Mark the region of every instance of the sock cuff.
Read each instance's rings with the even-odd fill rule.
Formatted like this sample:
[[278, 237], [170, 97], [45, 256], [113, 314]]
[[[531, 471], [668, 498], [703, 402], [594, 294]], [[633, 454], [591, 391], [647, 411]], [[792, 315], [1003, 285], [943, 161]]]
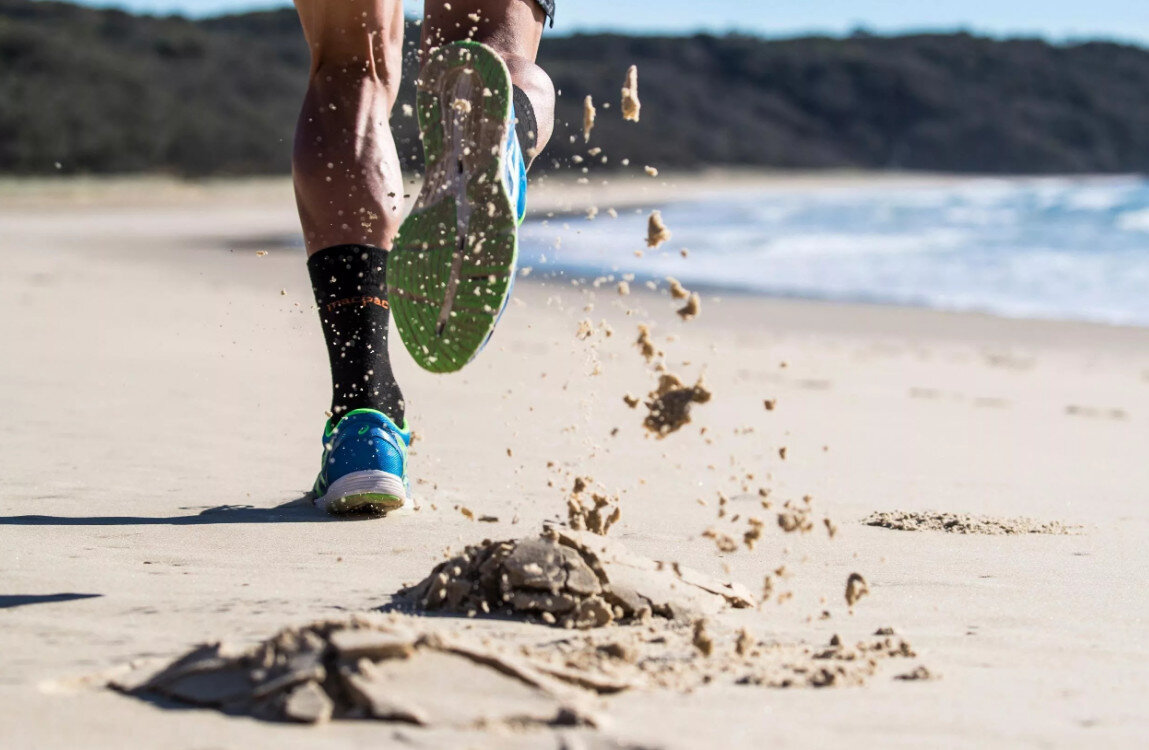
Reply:
[[387, 307], [385, 278], [387, 251], [375, 246], [354, 244], [346, 244], [329, 247], [312, 254], [308, 259], [307, 264], [315, 298], [322, 310], [331, 304], [350, 299], [361, 299], [364, 303], [379, 300], [376, 304]]

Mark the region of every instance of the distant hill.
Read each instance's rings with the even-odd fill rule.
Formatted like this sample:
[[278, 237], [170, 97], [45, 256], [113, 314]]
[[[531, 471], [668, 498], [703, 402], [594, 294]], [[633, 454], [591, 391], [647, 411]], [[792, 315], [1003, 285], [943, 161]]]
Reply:
[[[1149, 172], [1149, 50], [1108, 43], [1053, 45], [1037, 40], [997, 40], [954, 34], [889, 37], [807, 38], [776, 41], [743, 36], [638, 37], [595, 35], [545, 38], [541, 60], [560, 88], [559, 129], [543, 167], [563, 165], [586, 148], [580, 135], [582, 98], [590, 93], [601, 108], [591, 145], [602, 145], [612, 168], [625, 156], [637, 164], [687, 168], [718, 164], [791, 168], [865, 168], [987, 173]], [[151, 17], [51, 2], [0, 0], [0, 174], [166, 172], [189, 175], [282, 173], [289, 170], [291, 137], [307, 72], [307, 51], [291, 9], [193, 21], [177, 17]], [[625, 68], [638, 64], [644, 117], [638, 125], [620, 121], [617, 102]], [[394, 122], [404, 157], [415, 160], [414, 123], [397, 111]], [[399, 100], [410, 102], [414, 93], [407, 82]], [[414, 56], [407, 54], [408, 81], [414, 73]], [[409, 53], [419, 30], [408, 28]]]

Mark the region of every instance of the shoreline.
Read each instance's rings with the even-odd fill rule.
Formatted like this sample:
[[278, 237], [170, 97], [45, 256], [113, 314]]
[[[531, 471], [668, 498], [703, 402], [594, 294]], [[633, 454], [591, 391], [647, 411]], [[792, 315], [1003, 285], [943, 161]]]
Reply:
[[[125, 256], [132, 256], [138, 244], [179, 243], [193, 252], [203, 250], [239, 253], [267, 250], [271, 255], [303, 255], [290, 177], [187, 181], [163, 177], [29, 179], [0, 178], [0, 227], [8, 237], [46, 236], [58, 243], [82, 248], [86, 241], [97, 243], [122, 242]], [[537, 220], [581, 217], [591, 205], [612, 205], [621, 209], [664, 207], [669, 200], [693, 200], [751, 188], [771, 190], [848, 187], [862, 185], [901, 187], [933, 186], [999, 178], [911, 173], [837, 172], [784, 172], [757, 170], [709, 170], [697, 173], [670, 173], [660, 177], [632, 176], [618, 178], [606, 186], [582, 185], [571, 178], [549, 179], [531, 189], [532, 209]], [[693, 282], [689, 286], [708, 295], [932, 312], [1000, 320], [1096, 327], [1100, 329], [1147, 330], [1148, 325], [1066, 316], [1017, 315], [982, 309], [955, 309], [927, 304], [854, 297], [756, 290], [735, 284]], [[531, 276], [521, 277], [517, 283], [537, 283], [540, 278], [588, 283], [603, 276], [622, 275], [585, 271], [574, 265], [565, 268], [537, 266]], [[1049, 176], [1053, 179], [1141, 179], [1140, 175]], [[44, 227], [42, 217], [64, 211], [75, 218]], [[663, 275], [635, 273], [635, 290], [649, 280], [662, 284]], [[86, 238], [69, 229], [66, 223], [89, 218]], [[680, 186], [689, 181], [688, 193]], [[412, 196], [418, 187], [408, 185]]]
[[[731, 285], [691, 282], [688, 289], [714, 297], [733, 299], [758, 300], [783, 304], [796, 303], [866, 310], [874, 309], [897, 311], [911, 311], [942, 316], [970, 317], [990, 321], [1051, 326], [1072, 326], [1087, 329], [1126, 331], [1149, 331], [1149, 325], [1143, 324], [1114, 322], [1084, 318], [1005, 314], [989, 310], [969, 308], [965, 309], [948, 308], [919, 303], [906, 303], [856, 297], [835, 297], [827, 295], [762, 291]], [[584, 273], [571, 269], [559, 269], [546, 272], [533, 271], [529, 277], [517, 279], [516, 284], [569, 283], [575, 279], [581, 284], [590, 284], [599, 279], [620, 279], [621, 273], [605, 274]], [[645, 287], [646, 282], [655, 282], [661, 292], [665, 284], [666, 276], [635, 273], [631, 285], [633, 294], [655, 293]]]

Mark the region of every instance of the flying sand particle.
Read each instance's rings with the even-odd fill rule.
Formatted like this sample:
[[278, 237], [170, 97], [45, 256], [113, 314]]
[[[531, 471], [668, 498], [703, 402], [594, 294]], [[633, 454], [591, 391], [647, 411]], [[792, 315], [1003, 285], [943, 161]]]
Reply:
[[660, 210], [653, 210], [648, 219], [648, 232], [646, 240], [647, 246], [651, 248], [655, 248], [668, 241], [671, 237], [671, 233], [665, 225], [662, 219]]
[[683, 321], [688, 321], [694, 319], [700, 313], [701, 305], [701, 300], [700, 295], [696, 292], [691, 293], [687, 302], [683, 307], [676, 311]]
[[703, 656], [709, 657], [713, 654], [714, 646], [713, 640], [707, 631], [705, 619], [699, 619], [694, 623], [693, 632], [693, 644]]
[[910, 672], [897, 675], [893, 678], [902, 681], [907, 681], [930, 680], [937, 679], [937, 675], [931, 672], [925, 665], [920, 665]]
[[754, 645], [754, 639], [748, 628], [742, 628], [737, 637], [735, 648], [736, 653], [740, 656], [747, 656]]
[[621, 91], [621, 107], [624, 120], [638, 122], [640, 118], [641, 103], [638, 97], [638, 75], [637, 66], [631, 65], [627, 71], [625, 83]]
[[655, 358], [659, 358], [663, 356], [663, 352], [655, 346], [650, 334], [650, 330], [648, 326], [644, 324], [638, 324], [639, 335], [636, 342], [644, 359], [649, 363]]
[[610, 529], [621, 517], [621, 510], [619, 506], [617, 497], [611, 497], [598, 493], [591, 493], [591, 500], [593, 506], [584, 501], [581, 493], [573, 493], [568, 500], [568, 523], [574, 531], [587, 531], [599, 535], [606, 535]]
[[709, 402], [713, 394], [704, 385], [701, 376], [694, 386], [685, 386], [676, 375], [665, 373], [660, 376], [658, 388], [650, 394], [646, 405], [649, 411], [644, 421], [644, 427], [661, 438], [680, 429], [691, 422], [691, 406], [696, 403], [701, 404]]
[[596, 111], [591, 94], [587, 95], [584, 100], [583, 115], [583, 128], [584, 142], [589, 141], [590, 135], [594, 127], [596, 115]]
[[764, 523], [759, 519], [752, 517], [748, 519], [749, 527], [743, 536], [744, 543], [749, 550], [753, 550], [757, 541], [761, 538], [764, 526]]
[[713, 540], [719, 552], [724, 553], [732, 553], [738, 551], [738, 543], [734, 538], [711, 527], [702, 533], [702, 537]]
[[845, 592], [845, 596], [848, 606], [853, 607], [858, 600], [869, 594], [868, 586], [864, 578], [859, 573], [851, 573], [847, 581]]
[[779, 527], [786, 533], [800, 532], [804, 534], [813, 530], [813, 524], [809, 517], [808, 510], [791, 507], [789, 502], [786, 503], [786, 509], [778, 513], [777, 520]]

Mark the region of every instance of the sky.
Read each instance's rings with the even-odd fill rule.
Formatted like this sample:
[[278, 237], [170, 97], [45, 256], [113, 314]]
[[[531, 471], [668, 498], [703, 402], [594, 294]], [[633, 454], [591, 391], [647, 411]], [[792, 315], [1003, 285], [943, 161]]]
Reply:
[[[813, 32], [845, 34], [861, 27], [878, 34], [918, 30], [964, 30], [998, 36], [1039, 36], [1056, 41], [1101, 38], [1149, 44], [1149, 0], [559, 0], [555, 33], [596, 30], [615, 30], [644, 33], [709, 31], [720, 32], [735, 31], [773, 36], [785, 36]], [[77, 0], [93, 6], [120, 7], [134, 11], [201, 16], [286, 5], [282, 0]], [[422, 4], [419, 0], [403, 0], [409, 14], [417, 14]]]

